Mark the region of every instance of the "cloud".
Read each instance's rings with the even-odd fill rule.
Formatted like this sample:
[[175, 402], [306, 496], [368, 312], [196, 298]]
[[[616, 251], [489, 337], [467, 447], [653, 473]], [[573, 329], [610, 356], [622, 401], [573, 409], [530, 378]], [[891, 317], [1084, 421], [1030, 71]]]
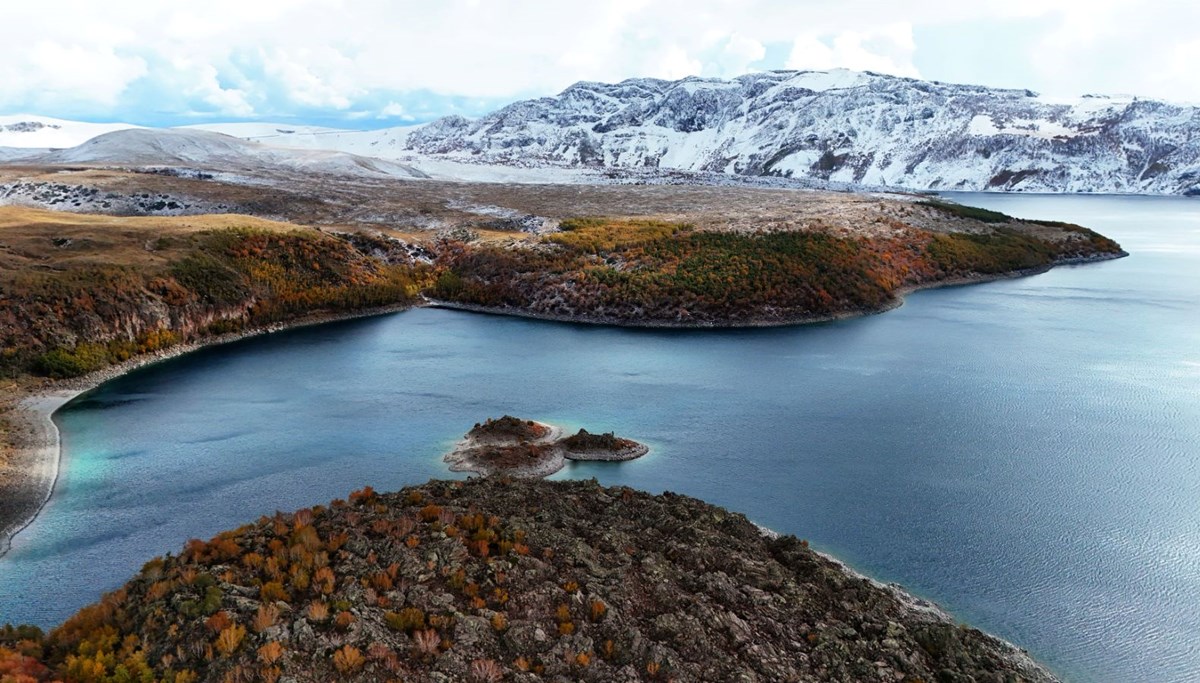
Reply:
[[401, 121], [410, 122], [416, 119], [403, 104], [394, 101], [390, 101], [381, 109], [375, 117], [379, 119], [396, 119]]
[[851, 30], [830, 35], [802, 34], [794, 40], [791, 52], [786, 62], [786, 68], [821, 70], [836, 68], [869, 71], [901, 76], [916, 77], [921, 76], [913, 62], [915, 46], [911, 24], [898, 23], [868, 31]]
[[767, 53], [766, 48], [763, 43], [753, 38], [737, 33], [732, 33], [725, 41], [718, 56], [715, 60], [716, 67], [714, 75], [726, 78], [734, 77], [754, 70], [752, 65], [764, 59]]
[[[327, 122], [351, 117], [424, 119], [444, 113], [478, 114], [487, 106], [517, 98], [552, 94], [579, 80], [615, 81], [632, 77], [733, 76], [756, 69], [842, 67], [937, 79], [945, 77], [1067, 94], [1109, 90], [1200, 101], [1200, 80], [1190, 76], [1200, 50], [1193, 27], [1200, 24], [1200, 9], [1183, 0], [1145, 0], [1135, 6], [1113, 0], [980, 0], [976, 2], [845, 0], [600, 0], [584, 3], [535, 0], [189, 0], [148, 4], [142, 0], [44, 0], [7, 6], [0, 27], [0, 114], [32, 109], [40, 113], [154, 122], [201, 118], [321, 118]], [[954, 65], [953, 59], [921, 60], [923, 43], [966, 30], [959, 44], [987, 46], [986, 57]], [[1016, 43], [999, 42], [992, 25], [1017, 22], [1029, 36]]]

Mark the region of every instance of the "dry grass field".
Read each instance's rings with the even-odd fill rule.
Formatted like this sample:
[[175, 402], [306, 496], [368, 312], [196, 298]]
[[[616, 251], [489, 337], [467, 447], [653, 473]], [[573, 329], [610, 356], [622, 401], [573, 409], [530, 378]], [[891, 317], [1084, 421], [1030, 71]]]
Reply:
[[126, 217], [72, 213], [22, 207], [0, 207], [0, 282], [10, 281], [24, 271], [60, 272], [76, 268], [113, 265], [157, 269], [164, 268], [179, 250], [172, 247], [172, 237], [203, 231], [242, 228], [268, 232], [312, 231], [312, 228], [239, 214]]

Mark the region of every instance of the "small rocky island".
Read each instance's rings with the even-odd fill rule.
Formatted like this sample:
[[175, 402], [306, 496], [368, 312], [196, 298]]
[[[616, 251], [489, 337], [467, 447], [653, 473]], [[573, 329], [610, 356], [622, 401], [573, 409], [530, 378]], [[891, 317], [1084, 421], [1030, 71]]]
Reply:
[[519, 478], [543, 478], [561, 470], [568, 460], [617, 462], [630, 460], [643, 456], [649, 451], [648, 447], [635, 441], [615, 436], [613, 433], [593, 434], [584, 429], [571, 436], [563, 437], [563, 430], [555, 426], [506, 415], [498, 419], [489, 419], [483, 423], [477, 423], [444, 459], [454, 472], [474, 472], [482, 475], [503, 474]]

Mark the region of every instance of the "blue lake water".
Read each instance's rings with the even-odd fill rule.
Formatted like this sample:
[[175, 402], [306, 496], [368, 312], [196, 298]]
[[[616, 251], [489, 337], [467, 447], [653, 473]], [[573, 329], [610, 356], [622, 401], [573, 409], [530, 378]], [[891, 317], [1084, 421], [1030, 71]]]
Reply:
[[70, 404], [58, 417], [65, 441], [65, 467], [54, 500], [0, 562], [0, 620], [52, 625], [125, 581], [148, 558], [272, 512], [322, 503], [368, 483], [381, 491], [448, 475], [438, 456], [477, 420], [505, 413], [627, 435], [653, 446], [648, 457], [626, 464], [575, 464], [557, 475], [689, 494], [743, 512], [762, 524], [798, 535], [879, 579], [901, 583], [974, 625], [1013, 640], [1071, 681], [1200, 681], [1200, 200], [1134, 198], [971, 195], [959, 199], [1018, 215], [1076, 221], [1117, 239], [1134, 255], [1120, 261], [1058, 269], [1036, 277], [921, 292], [887, 314], [809, 327], [742, 331], [644, 331], [550, 323], [426, 309], [284, 333], [211, 349], [129, 374]]

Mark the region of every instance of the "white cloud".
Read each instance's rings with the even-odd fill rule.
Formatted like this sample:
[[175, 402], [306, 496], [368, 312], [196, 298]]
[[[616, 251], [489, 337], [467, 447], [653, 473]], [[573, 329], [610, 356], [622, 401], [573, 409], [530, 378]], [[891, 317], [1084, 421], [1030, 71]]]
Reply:
[[42, 40], [33, 44], [23, 53], [0, 63], [0, 102], [6, 98], [32, 94], [40, 98], [47, 94], [56, 95], [63, 101], [93, 102], [103, 106], [112, 106], [128, 84], [147, 73], [147, 65], [141, 58], [133, 56], [120, 56], [110, 47], [60, 43]]
[[1195, 29], [1200, 23], [1200, 4], [1173, 0], [1136, 4], [1114, 0], [1095, 0], [1086, 12], [1070, 4], [1048, 8], [1045, 15], [1050, 26], [1037, 45], [1033, 66], [1041, 82], [1035, 88], [1063, 95], [1086, 93], [1115, 93], [1200, 102], [1200, 80], [1195, 74], [1200, 45]]
[[836, 68], [871, 71], [901, 76], [920, 77], [918, 71], [912, 62], [915, 47], [911, 24], [899, 23], [868, 31], [850, 30], [827, 36], [808, 34], [800, 35], [794, 40], [791, 51], [786, 63], [787, 68], [822, 70]]
[[171, 72], [162, 76], [171, 79], [162, 84], [168, 87], [172, 87], [187, 98], [197, 99], [218, 113], [232, 117], [247, 118], [253, 116], [255, 112], [253, 105], [247, 100], [248, 94], [244, 89], [223, 87], [220, 81], [219, 72], [214, 65], [185, 58], [178, 58], [171, 63]]
[[330, 47], [304, 48], [278, 48], [260, 53], [266, 75], [278, 82], [295, 102], [309, 107], [345, 110], [352, 107], [354, 97], [364, 94], [365, 89], [356, 84], [352, 76], [355, 64], [353, 60], [338, 50]]
[[702, 68], [701, 62], [697, 59], [690, 57], [686, 49], [677, 45], [671, 45], [660, 51], [653, 63], [654, 65], [649, 72], [643, 75], [673, 80], [699, 74]]
[[727, 78], [733, 77], [746, 73], [750, 70], [750, 65], [763, 59], [766, 55], [766, 48], [761, 42], [750, 37], [737, 33], [732, 33], [725, 41], [720, 53], [716, 59], [716, 76]]
[[407, 108], [403, 104], [393, 101], [391, 101], [380, 110], [376, 117], [380, 119], [399, 119], [403, 121], [414, 121], [415, 117], [410, 114]]
[[[502, 98], [553, 93], [578, 80], [614, 81], [630, 77], [735, 76], [774, 54], [768, 68], [851, 68], [914, 76], [921, 31], [961, 24], [976, 26], [978, 43], [989, 43], [988, 21], [1021, 19], [1038, 36], [1021, 52], [997, 43], [995, 62], [982, 61], [973, 83], [1007, 82], [1015, 64], [1034, 77], [1026, 88], [1064, 94], [1109, 90], [1200, 101], [1200, 80], [1192, 76], [1199, 49], [1194, 27], [1200, 25], [1200, 4], [1182, 0], [1144, 0], [1135, 6], [1114, 0], [980, 0], [976, 2], [845, 0], [599, 0], [583, 3], [546, 0], [181, 0], [151, 4], [142, 0], [45, 0], [6, 5], [0, 27], [0, 113], [35, 106], [52, 115], [56, 107], [84, 105], [97, 116], [156, 103], [130, 100], [134, 92], [145, 99], [160, 85], [164, 106], [181, 107], [180, 101], [239, 117], [296, 109], [379, 113], [390, 101], [404, 105], [403, 92], [419, 91], [472, 98]], [[924, 77], [939, 78], [926, 63]]]

